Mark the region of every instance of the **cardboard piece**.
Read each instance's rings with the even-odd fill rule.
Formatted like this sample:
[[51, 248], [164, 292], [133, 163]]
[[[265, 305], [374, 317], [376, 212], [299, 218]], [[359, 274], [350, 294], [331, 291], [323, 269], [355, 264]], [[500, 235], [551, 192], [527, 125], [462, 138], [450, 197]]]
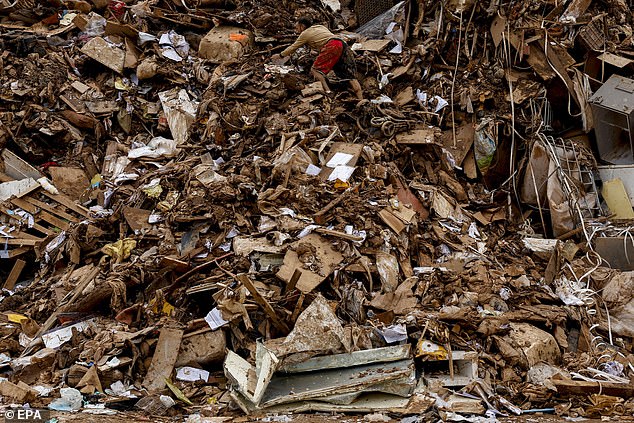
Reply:
[[124, 69], [125, 57], [125, 51], [109, 43], [101, 37], [95, 37], [88, 41], [81, 49], [82, 52], [91, 58], [97, 61], [116, 72], [122, 74]]
[[[336, 142], [332, 144], [332, 145], [328, 155], [326, 156], [325, 163], [329, 163], [336, 156], [341, 157], [345, 154], [353, 156], [346, 161], [344, 165], [340, 164], [336, 166], [334, 164], [340, 163], [340, 161], [336, 161], [334, 162], [332, 167], [325, 166], [320, 173], [319, 176], [322, 180], [329, 180], [334, 171], [338, 173], [341, 172], [335, 168], [340, 167], [349, 171], [354, 169], [345, 169], [355, 167], [363, 150], [363, 144], [359, 144]], [[347, 174], [344, 170], [341, 174]]]
[[382, 219], [384, 223], [390, 227], [396, 234], [400, 234], [406, 227], [405, 223], [391, 212], [390, 208], [386, 208], [378, 212], [380, 218]]
[[4, 381], [0, 381], [0, 395], [5, 398], [12, 400], [19, 404], [23, 404], [31, 401], [35, 399], [37, 393], [22, 382], [17, 385], [6, 380], [2, 380]]
[[464, 124], [457, 128], [456, 133], [456, 144], [454, 147], [453, 134], [451, 130], [443, 131], [442, 138], [443, 147], [450, 152], [454, 159], [457, 166], [462, 166], [465, 158], [472, 150], [475, 134], [475, 127], [471, 124]]
[[86, 190], [90, 188], [90, 183], [83, 169], [75, 168], [54, 166], [49, 168], [54, 186], [61, 192], [74, 200], [79, 200]]
[[[326, 239], [316, 234], [310, 234], [294, 243], [290, 246], [284, 258], [284, 263], [276, 275], [279, 278], [288, 283], [291, 279], [296, 268], [302, 272], [296, 286], [299, 290], [305, 293], [310, 292], [325, 280], [343, 260], [343, 256], [337, 251], [332, 246]], [[313, 261], [310, 269], [306, 267], [302, 261], [302, 258]], [[313, 270], [316, 266], [318, 270]]]
[[81, 389], [81, 393], [92, 394], [96, 391], [101, 393], [104, 392], [98, 375], [97, 368], [94, 364], [89, 369], [84, 375], [79, 382], [76, 387]]
[[221, 362], [225, 355], [226, 341], [226, 333], [222, 330], [217, 330], [213, 331], [208, 328], [185, 335], [182, 340], [175, 365], [177, 367], [195, 364], [201, 366]]
[[634, 61], [628, 58], [611, 53], [605, 52], [597, 57], [597, 59], [609, 64], [618, 68], [623, 68], [629, 65], [634, 62]]
[[366, 51], [376, 53], [380, 52], [386, 48], [390, 44], [391, 40], [385, 39], [372, 39], [363, 42], [354, 44], [352, 48], [355, 51]]
[[629, 237], [596, 237], [594, 240], [595, 250], [601, 257], [604, 260], [608, 263], [611, 268], [626, 271], [630, 271], [634, 270], [634, 241]]
[[147, 222], [152, 212], [148, 210], [138, 208], [128, 207], [127, 206], [123, 208], [123, 214], [127, 222], [130, 227], [135, 233], [139, 233], [151, 230], [153, 225]]

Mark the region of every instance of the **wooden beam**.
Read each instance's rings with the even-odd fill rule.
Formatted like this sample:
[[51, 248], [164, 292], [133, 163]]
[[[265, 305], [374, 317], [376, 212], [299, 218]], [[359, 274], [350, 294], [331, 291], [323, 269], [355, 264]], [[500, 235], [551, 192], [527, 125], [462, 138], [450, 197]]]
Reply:
[[296, 268], [291, 278], [285, 288], [284, 293], [285, 295], [289, 293], [295, 289], [296, 285], [302, 274], [301, 270]]
[[89, 210], [84, 207], [77, 204], [70, 198], [63, 194], [59, 194], [55, 195], [51, 194], [45, 190], [43, 190], [42, 193], [53, 200], [76, 212], [85, 217], [88, 217]]
[[10, 201], [15, 205], [23, 209], [30, 213], [35, 217], [43, 220], [54, 226], [66, 231], [70, 227], [69, 223], [56, 217], [45, 211], [21, 199], [14, 198]]
[[292, 322], [295, 323], [298, 316], [301, 311], [302, 306], [305, 299], [305, 294], [302, 292], [296, 304], [296, 306], [292, 314], [291, 319]]
[[268, 301], [259, 293], [253, 283], [250, 279], [247, 274], [240, 274], [236, 276], [236, 277], [251, 294], [256, 302], [263, 308], [266, 314], [270, 317], [273, 324], [280, 330], [285, 333], [290, 332], [286, 324], [282, 321], [280, 319], [275, 311]]
[[3, 243], [9, 245], [31, 246], [35, 246], [41, 242], [45, 240], [43, 239], [35, 239], [15, 238], [0, 238], [0, 243]]
[[21, 247], [10, 250], [2, 251], [0, 255], [0, 259], [8, 259], [17, 257], [30, 251], [32, 251], [32, 248], [26, 247]]
[[162, 390], [166, 384], [166, 379], [170, 379], [175, 364], [177, 360], [180, 347], [183, 336], [183, 330], [167, 327], [163, 327], [160, 332], [159, 337], [151, 363], [143, 382], [143, 386], [147, 388], [149, 392], [154, 392]]
[[19, 259], [17, 259], [10, 273], [3, 286], [6, 290], [13, 290], [20, 276], [22, 271], [26, 265], [26, 261]]
[[[32, 229], [34, 229], [46, 235], [52, 235], [55, 233], [54, 232], [40, 225], [36, 222], [33, 225]], [[9, 213], [9, 210], [4, 208], [0, 208], [0, 212], [4, 214], [9, 217], [12, 221], [14, 221], [18, 222], [19, 220], [17, 215]], [[36, 237], [25, 233], [21, 233], [27, 237], [31, 237], [36, 238]], [[35, 220], [40, 220], [35, 216], [34, 216]]]
[[67, 220], [71, 222], [76, 222], [80, 220], [78, 218], [61, 210], [60, 210], [55, 207], [41, 201], [34, 199], [30, 197], [24, 197], [23, 199], [29, 203], [35, 206], [48, 211], [53, 214], [59, 217]]
[[630, 383], [597, 382], [593, 382], [574, 380], [563, 380], [551, 379], [559, 394], [576, 395], [584, 395], [599, 394], [629, 398], [634, 396], [634, 384]]

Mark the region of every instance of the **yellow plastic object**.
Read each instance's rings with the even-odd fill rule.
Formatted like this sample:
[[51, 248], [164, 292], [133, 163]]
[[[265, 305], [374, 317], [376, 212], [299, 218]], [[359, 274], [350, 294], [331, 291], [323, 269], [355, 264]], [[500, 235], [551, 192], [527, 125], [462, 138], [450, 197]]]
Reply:
[[344, 190], [350, 187], [350, 184], [347, 182], [342, 181], [338, 179], [336, 179], [334, 185], [335, 189], [342, 190]]
[[426, 339], [421, 338], [418, 342], [416, 348], [416, 357], [424, 357], [428, 358], [432, 360], [448, 360], [448, 351], [444, 347], [430, 341]]
[[132, 251], [136, 246], [136, 240], [126, 238], [126, 239], [117, 241], [117, 242], [106, 245], [100, 250], [105, 254], [111, 257], [117, 261], [121, 261], [130, 257]]
[[614, 219], [630, 219], [634, 218], [634, 211], [632, 207], [632, 204], [629, 198], [622, 181], [619, 178], [603, 182], [603, 187], [602, 194], [611, 212], [615, 214]]
[[17, 323], [21, 323], [24, 320], [28, 320], [28, 317], [19, 314], [13, 313], [7, 313], [6, 315], [9, 322]]

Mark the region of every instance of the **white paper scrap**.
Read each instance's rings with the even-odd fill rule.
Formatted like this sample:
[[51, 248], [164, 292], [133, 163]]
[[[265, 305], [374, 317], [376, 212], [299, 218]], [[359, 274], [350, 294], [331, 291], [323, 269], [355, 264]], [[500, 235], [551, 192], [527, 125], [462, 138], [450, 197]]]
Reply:
[[82, 332], [90, 326], [92, 325], [92, 321], [84, 321], [65, 327], [61, 328], [51, 332], [43, 334], [42, 337], [44, 343], [47, 348], [57, 348], [72, 339], [73, 329], [74, 327], [78, 332]]
[[435, 109], [435, 113], [439, 112], [441, 110], [449, 104], [447, 101], [439, 96], [436, 96], [433, 98], [437, 100], [437, 104]]
[[328, 179], [330, 181], [334, 181], [338, 179], [343, 182], [347, 182], [352, 175], [356, 168], [349, 166], [336, 166], [333, 170]]
[[224, 319], [220, 310], [216, 307], [206, 315], [205, 320], [211, 328], [212, 330], [216, 330], [221, 327], [229, 323], [229, 322]]
[[309, 164], [305, 171], [306, 174], [312, 176], [316, 176], [320, 174], [321, 170], [321, 168], [312, 164]]
[[388, 344], [396, 342], [406, 341], [408, 338], [406, 326], [403, 324], [398, 324], [396, 325], [392, 325], [385, 328], [382, 332], [383, 337]]
[[192, 367], [182, 367], [177, 370], [177, 374], [175, 379], [188, 382], [195, 382], [200, 380], [206, 382], [209, 378], [210, 373], [208, 371]]
[[333, 155], [333, 156], [328, 162], [326, 165], [327, 167], [332, 168], [339, 166], [347, 165], [354, 156], [351, 154], [339, 152], [338, 152]]

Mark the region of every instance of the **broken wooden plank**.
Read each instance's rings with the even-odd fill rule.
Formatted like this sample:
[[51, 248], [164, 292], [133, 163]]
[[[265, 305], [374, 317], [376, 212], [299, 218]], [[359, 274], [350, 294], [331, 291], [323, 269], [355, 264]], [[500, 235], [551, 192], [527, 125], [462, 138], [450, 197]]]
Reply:
[[26, 264], [26, 261], [19, 259], [17, 259], [12, 269], [3, 286], [3, 288], [9, 290], [13, 290], [13, 289], [21, 274]]
[[[42, 226], [36, 221], [37, 222], [34, 222], [31, 228], [42, 233], [42, 234], [49, 235], [54, 235], [55, 233], [49, 229]], [[0, 212], [7, 216], [12, 220], [18, 221], [21, 220], [17, 218], [15, 213], [11, 212], [9, 209], [2, 207], [1, 209], [0, 207]], [[33, 220], [38, 220], [35, 216]], [[38, 237], [32, 236], [36, 239]], [[31, 235], [26, 234], [30, 237]]]
[[8, 149], [6, 147], [2, 152], [1, 157], [4, 163], [4, 167], [3, 172], [14, 180], [19, 180], [29, 178], [36, 180], [43, 176], [39, 171]]
[[[300, 296], [297, 302], [293, 312], [291, 316], [291, 320], [294, 324], [295, 323], [300, 313], [305, 299], [305, 294], [300, 292]], [[300, 275], [301, 277], [301, 272]]]
[[566, 395], [584, 395], [599, 394], [629, 398], [634, 396], [634, 384], [629, 383], [599, 382], [572, 380], [565, 380], [551, 379], [551, 381], [556, 388], [559, 394]]
[[236, 277], [251, 294], [256, 302], [262, 307], [266, 314], [270, 317], [273, 324], [281, 331], [285, 333], [289, 333], [289, 328], [284, 322], [280, 320], [277, 314], [273, 308], [270, 304], [257, 290], [253, 283], [250, 279], [247, 274], [240, 274], [236, 276]]
[[86, 208], [77, 204], [71, 199], [63, 194], [59, 194], [55, 195], [50, 193], [42, 190], [43, 194], [57, 202], [74, 211], [85, 217], [88, 217], [89, 210]]
[[295, 270], [290, 280], [287, 284], [284, 290], [284, 294], [287, 294], [295, 289], [297, 282], [301, 276], [301, 272], [302, 273], [300, 269], [295, 269]]
[[27, 247], [20, 247], [15, 249], [7, 250], [1, 250], [0, 253], [0, 259], [11, 259], [26, 253], [32, 250], [31, 248]]
[[0, 242], [8, 245], [31, 246], [35, 246], [45, 240], [43, 239], [37, 239], [15, 238], [6, 238], [2, 237], [1, 239], [0, 237]]
[[147, 388], [149, 392], [162, 390], [166, 385], [166, 379], [170, 378], [175, 364], [177, 360], [181, 342], [183, 335], [183, 330], [174, 328], [164, 327], [161, 330], [154, 354], [148, 371], [143, 382], [143, 386]]
[[12, 199], [11, 202], [18, 207], [23, 209], [32, 214], [35, 218], [44, 220], [50, 224], [63, 230], [66, 230], [70, 228], [69, 223], [54, 216], [44, 210], [40, 210], [35, 206], [21, 199]]
[[41, 186], [36, 181], [31, 178], [27, 178], [20, 180], [14, 180], [0, 183], [0, 201], [4, 201], [12, 197], [22, 197], [39, 188]]
[[49, 212], [57, 216], [70, 222], [78, 222], [79, 220], [78, 218], [66, 212], [48, 204], [44, 202], [35, 199], [29, 196], [25, 196], [23, 200], [33, 205]]

